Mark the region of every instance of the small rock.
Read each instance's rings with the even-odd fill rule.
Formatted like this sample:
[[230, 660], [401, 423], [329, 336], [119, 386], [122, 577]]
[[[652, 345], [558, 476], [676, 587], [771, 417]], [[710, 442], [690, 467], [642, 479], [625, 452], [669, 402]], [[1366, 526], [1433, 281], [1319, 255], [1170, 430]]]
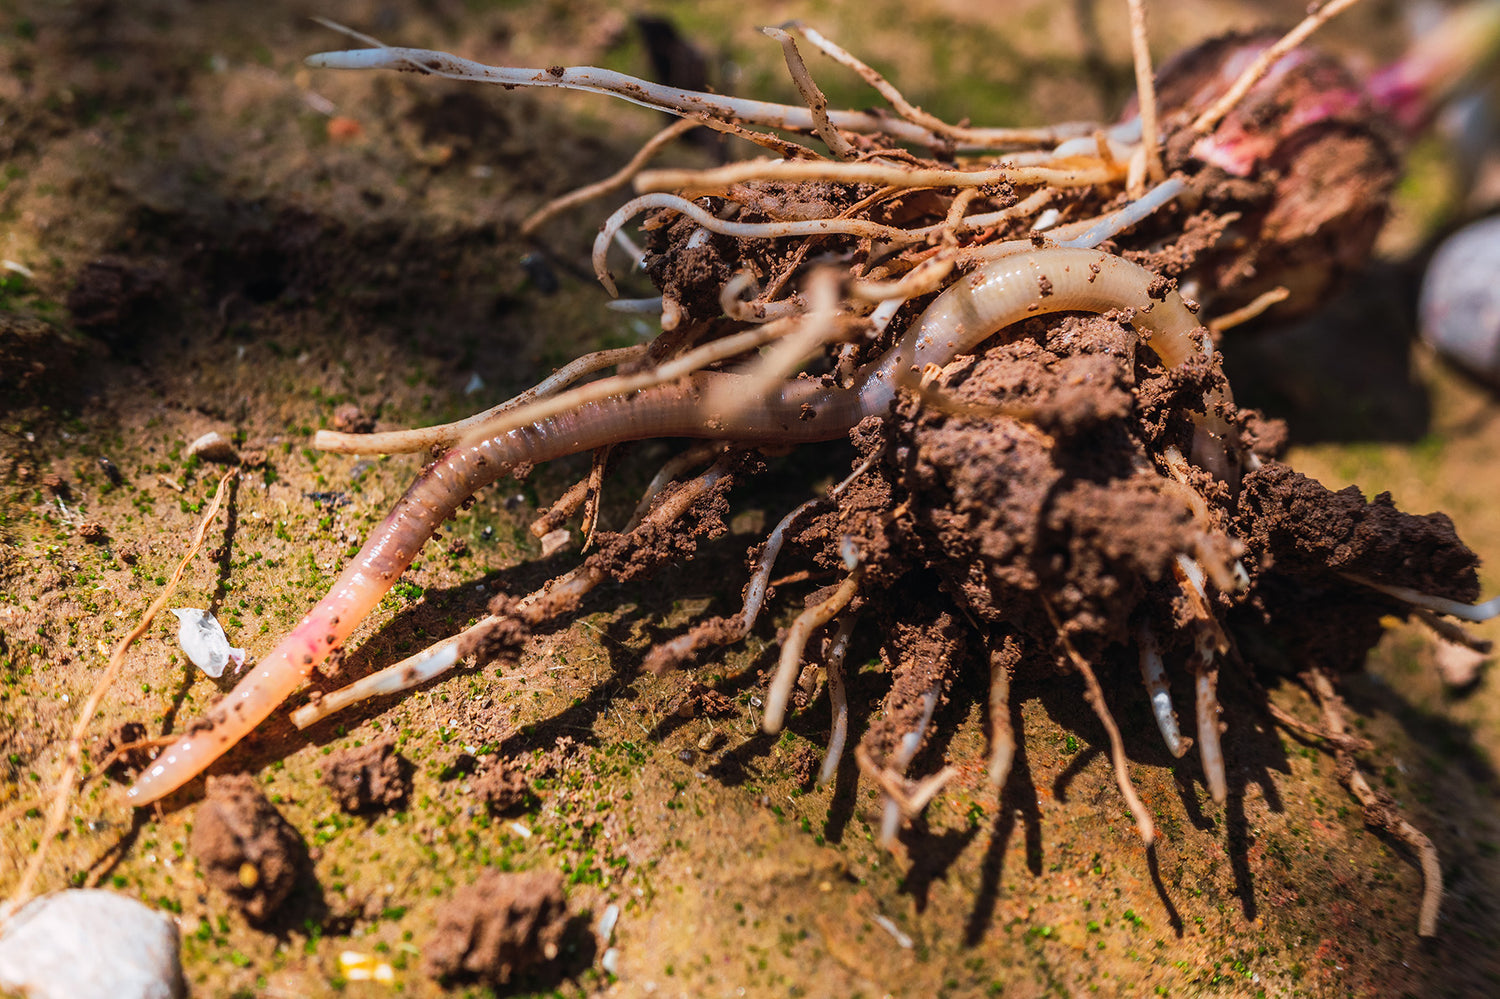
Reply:
[[1420, 304], [1422, 338], [1449, 359], [1492, 384], [1500, 384], [1500, 282], [1495, 281], [1500, 269], [1500, 215], [1468, 225], [1444, 241], [1433, 255], [1423, 281]]
[[58, 473], [48, 473], [43, 476], [41, 481], [43, 486], [56, 496], [63, 499], [70, 499], [70, 484]]
[[216, 431], [210, 431], [192, 442], [188, 447], [186, 453], [187, 457], [197, 457], [203, 461], [227, 464], [237, 464], [240, 459], [237, 450], [229, 440]]
[[34, 900], [19, 911], [0, 931], [0, 990], [34, 999], [178, 999], [186, 994], [179, 960], [179, 937], [174, 921], [133, 899], [109, 891], [80, 889], [64, 891]]
[[332, 417], [332, 426], [334, 430], [344, 433], [370, 433], [375, 428], [375, 420], [358, 406], [352, 403], [345, 403], [336, 408]]
[[1481, 675], [1482, 668], [1491, 657], [1487, 654], [1453, 642], [1438, 639], [1434, 655], [1434, 663], [1445, 685], [1456, 691], [1464, 690], [1475, 684]]
[[78, 526], [77, 531], [79, 537], [87, 542], [94, 543], [107, 539], [107, 532], [103, 525], [95, 521], [86, 521]]

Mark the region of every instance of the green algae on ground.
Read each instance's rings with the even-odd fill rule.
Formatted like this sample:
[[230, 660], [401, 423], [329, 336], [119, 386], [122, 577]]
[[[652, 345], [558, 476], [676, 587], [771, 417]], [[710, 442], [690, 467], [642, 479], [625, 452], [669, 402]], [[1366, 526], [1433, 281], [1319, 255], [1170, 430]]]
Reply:
[[[487, 867], [562, 871], [575, 912], [620, 905], [618, 975], [570, 965], [564, 993], [715, 995], [1372, 994], [1483, 991], [1498, 973], [1482, 944], [1500, 932], [1487, 892], [1500, 878], [1494, 768], [1500, 749], [1494, 678], [1460, 702], [1432, 681], [1424, 635], [1398, 631], [1374, 656], [1378, 677], [1353, 687], [1380, 781], [1439, 842], [1451, 888], [1441, 940], [1421, 947], [1411, 933], [1420, 878], [1406, 849], [1367, 831], [1322, 750], [1275, 731], [1255, 708], [1232, 708], [1225, 749], [1245, 788], [1223, 812], [1206, 802], [1193, 765], [1166, 757], [1137, 687], [1110, 688], [1142, 794], [1162, 833], [1155, 859], [1143, 855], [1113, 786], [1102, 734], [1071, 681], [1032, 680], [1014, 693], [1025, 735], [1020, 779], [999, 802], [984, 782], [982, 719], [955, 710], [939, 717], [946, 738], [916, 765], [956, 764], [961, 775], [891, 853], [875, 846], [880, 804], [846, 766], [828, 790], [806, 789], [795, 775], [827, 740], [827, 696], [797, 714], [781, 739], [758, 732], [756, 672], [775, 655], [770, 629], [691, 676], [639, 677], [641, 652], [700, 611], [733, 609], [752, 536], [808, 495], [800, 472], [742, 498], [746, 528], [646, 587], [605, 589], [568, 628], [537, 638], [524, 657], [361, 707], [299, 734], [279, 716], [224, 765], [250, 773], [314, 851], [315, 881], [293, 896], [279, 934], [254, 930], [205, 884], [187, 850], [194, 804], [135, 815], [113, 800], [114, 781], [91, 782], [50, 856], [46, 887], [102, 882], [177, 915], [196, 994], [385, 994], [386, 986], [347, 980], [340, 951], [376, 953], [393, 965], [403, 995], [438, 994], [418, 969], [440, 899]], [[305, 79], [296, 61], [328, 38], [275, 3], [247, 26], [238, 5], [149, 3], [127, 15], [5, 1], [0, 14], [32, 25], [0, 44], [16, 79], [0, 82], [6, 120], [5, 252], [37, 273], [5, 301], [42, 319], [68, 350], [44, 356], [44, 394], [0, 415], [0, 808], [43, 789], [95, 672], [170, 574], [216, 475], [182, 462], [181, 449], [205, 428], [237, 433], [266, 463], [246, 472], [180, 594], [202, 599], [257, 652], [293, 623], [414, 474], [421, 459], [318, 456], [306, 441], [347, 400], [393, 425], [453, 419], [491, 400], [462, 390], [476, 371], [496, 398], [591, 346], [617, 344], [630, 327], [602, 314], [581, 263], [595, 216], [564, 219], [549, 236], [563, 289], [543, 296], [517, 265], [516, 221], [547, 196], [610, 172], [657, 123], [650, 115], [590, 110], [600, 135], [571, 117], [585, 102], [496, 96], [365, 78]], [[528, 518], [584, 469], [577, 462], [489, 491], [443, 531], [467, 550], [431, 547], [323, 690], [469, 623], [494, 589], [525, 593], [568, 563], [535, 564]], [[971, 11], [922, 18], [913, 30], [829, 5], [816, 19], [855, 51], [893, 54], [892, 76], [939, 112], [1020, 124], [1077, 90], [995, 59], [994, 87], [963, 95], [928, 52], [941, 40], [971, 68], [984, 53], [962, 33]], [[1438, 445], [1388, 445], [1357, 469], [1367, 488], [1394, 488], [1408, 507], [1453, 510], [1479, 551], [1498, 557], [1484, 471], [1497, 407], [1440, 378], [1431, 397], [1463, 404], [1435, 425]], [[582, 63], [612, 50], [584, 29], [611, 16], [607, 4], [397, 16], [384, 35], [487, 54], [498, 48]], [[136, 648], [93, 733], [130, 718], [179, 732], [221, 689], [186, 668], [163, 621]], [[417, 773], [406, 809], [369, 818], [345, 816], [319, 778], [332, 753], [392, 734]], [[125, 328], [67, 331], [65, 302], [88, 263], [103, 254], [152, 278]], [[493, 818], [474, 798], [466, 755], [480, 764], [502, 752], [529, 777], [536, 799], [516, 814]], [[37, 846], [38, 818], [24, 814], [0, 829], [0, 891]], [[677, 708], [695, 679], [721, 689], [739, 709], [727, 720], [684, 716]], [[363, 141], [336, 143], [305, 97], [316, 92], [362, 122]], [[1072, 39], [1062, 6], [1033, 4], [1009, 29]], [[618, 524], [661, 455], [645, 449], [603, 515]], [[878, 705], [884, 674], [867, 664], [851, 686], [857, 712]], [[759, 45], [741, 5], [718, 5], [736, 47]], [[1328, 479], [1350, 451], [1333, 446], [1302, 457]], [[494, 114], [500, 124], [467, 138], [452, 111]], [[1310, 721], [1313, 712], [1295, 689], [1272, 690], [1274, 703]], [[70, 483], [72, 497], [54, 496], [41, 480], [51, 471]], [[781, 83], [773, 46], [753, 71]], [[361, 8], [335, 3], [324, 14], [360, 24]], [[561, 738], [576, 740], [564, 769], [550, 769]], [[99, 542], [79, 536], [83, 520], [104, 526]]]

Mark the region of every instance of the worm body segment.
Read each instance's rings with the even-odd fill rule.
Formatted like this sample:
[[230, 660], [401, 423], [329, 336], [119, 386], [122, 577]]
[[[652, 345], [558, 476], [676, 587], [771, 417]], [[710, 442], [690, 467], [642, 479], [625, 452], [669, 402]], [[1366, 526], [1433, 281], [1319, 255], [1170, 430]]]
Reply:
[[838, 438], [867, 416], [888, 413], [905, 372], [918, 373], [928, 364], [943, 364], [1017, 321], [1052, 312], [1134, 310], [1133, 324], [1167, 366], [1176, 366], [1211, 349], [1197, 322], [1175, 293], [1158, 291], [1156, 274], [1121, 258], [1089, 249], [1051, 248], [1004, 257], [964, 276], [939, 295], [895, 346], [859, 370], [850, 388], [831, 387], [809, 377], [789, 381], [776, 393], [737, 408], [731, 419], [721, 419], [707, 404], [743, 376], [707, 372], [625, 396], [609, 397], [529, 425], [452, 449], [423, 471], [370, 537], [330, 590], [288, 635], [219, 703], [160, 755], [125, 794], [133, 805], [153, 803], [196, 776], [267, 717], [367, 616], [440, 525], [469, 496], [521, 463], [537, 463], [619, 442], [656, 437], [687, 437], [794, 443]]

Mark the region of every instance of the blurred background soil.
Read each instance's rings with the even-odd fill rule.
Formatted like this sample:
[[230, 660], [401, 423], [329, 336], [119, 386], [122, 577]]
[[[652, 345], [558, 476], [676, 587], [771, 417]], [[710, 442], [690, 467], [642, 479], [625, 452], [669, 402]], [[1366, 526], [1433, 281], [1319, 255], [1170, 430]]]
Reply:
[[[252, 926], [188, 852], [200, 789], [133, 816], [108, 779], [89, 784], [49, 858], [42, 887], [100, 883], [177, 915], [194, 995], [438, 994], [419, 966], [441, 902], [489, 867], [560, 871], [572, 911], [592, 919], [618, 904], [613, 972], [600, 963], [607, 942], [568, 936], [553, 970], [513, 984], [513, 991], [639, 995], [1479, 995], [1500, 992], [1499, 686], [1491, 671], [1460, 696], [1442, 685], [1425, 632], [1396, 626], [1348, 690], [1368, 769], [1441, 850], [1449, 892], [1437, 941], [1414, 935], [1421, 875], [1406, 847], [1365, 827], [1323, 750], [1272, 727], [1242, 678], [1223, 679], [1231, 801], [1213, 807], [1193, 756], [1176, 762], [1161, 748], [1136, 676], [1105, 679], [1143, 797], [1160, 827], [1157, 855], [1143, 855], [1079, 682], [1018, 678], [1025, 749], [1002, 801], [987, 787], [979, 712], [953, 706], [913, 772], [962, 771], [892, 853], [873, 845], [880, 803], [849, 762], [829, 790], [808, 790], [803, 777], [828, 738], [825, 693], [777, 739], [759, 733], [757, 670], [775, 658], [772, 626], [691, 674], [639, 677], [642, 652], [698, 615], [737, 607], [746, 546], [827, 480], [846, 452], [809, 449], [735, 494], [731, 533], [646, 585], [602, 587], [568, 625], [534, 639], [521, 657], [365, 705], [299, 733], [279, 714], [215, 769], [249, 773], [308, 847], [309, 868], [274, 918]], [[607, 203], [568, 213], [527, 244], [518, 222], [548, 198], [613, 172], [662, 122], [655, 114], [589, 95], [491, 90], [402, 75], [309, 72], [301, 57], [346, 42], [309, 18], [325, 16], [393, 43], [443, 48], [490, 63], [596, 65], [651, 75], [635, 13], [668, 16], [705, 57], [711, 83], [723, 91], [795, 101], [778, 50], [755, 26], [802, 17], [860, 55], [940, 117], [1000, 125], [1113, 116], [1132, 88], [1123, 2], [1089, 2], [646, 4], [627, 10], [599, 2], [0, 1], [0, 257], [19, 266], [0, 270], [0, 810], [39, 794], [55, 776], [77, 704], [181, 557], [222, 469], [185, 456], [186, 444], [214, 429], [264, 460], [241, 476], [172, 604], [212, 609], [236, 643], [260, 654], [312, 603], [419, 468], [420, 456], [365, 459], [312, 452], [310, 435], [348, 404], [383, 428], [452, 420], [508, 397], [583, 351], [635, 342], [649, 330], [604, 308], [586, 254]], [[1235, 338], [1226, 351], [1238, 398], [1291, 422], [1293, 465], [1331, 485], [1390, 491], [1404, 510], [1445, 510], [1481, 557], [1486, 595], [1500, 590], [1500, 406], [1413, 342], [1415, 286], [1433, 240], [1483, 203], [1494, 174], [1468, 177], [1436, 139], [1418, 148], [1378, 261], [1352, 292], [1314, 320]], [[418, 559], [321, 689], [330, 690], [466, 625], [495, 590], [524, 593], [572, 565], [576, 552], [542, 558], [526, 526], [588, 466], [578, 458], [486, 490]], [[166, 614], [136, 646], [90, 732], [101, 737], [124, 721], [177, 733], [225, 688], [184, 663]], [[330, 755], [389, 737], [413, 769], [411, 794], [372, 816], [349, 816], [319, 779]], [[1224, 29], [1295, 21], [1304, 4], [1198, 0], [1155, 5], [1151, 42], [1158, 58]], [[1366, 66], [1401, 49], [1404, 4], [1371, 1], [1331, 28], [1325, 41]], [[622, 523], [668, 447], [639, 445], [606, 490], [605, 525]], [[34, 811], [0, 826], [0, 892], [10, 892], [42, 829]], [[487, 812], [475, 783], [500, 759], [530, 788], [504, 817]], [[878, 707], [885, 680], [870, 648], [850, 691], [856, 720]], [[855, 80], [820, 59], [813, 68], [836, 106], [874, 103]], [[344, 950], [391, 963], [395, 984], [351, 981]], [[1297, 687], [1281, 686], [1272, 701], [1309, 722], [1317, 713]], [[712, 712], [694, 682], [716, 689], [734, 710]], [[665, 160], [704, 164], [713, 152], [683, 148]]]

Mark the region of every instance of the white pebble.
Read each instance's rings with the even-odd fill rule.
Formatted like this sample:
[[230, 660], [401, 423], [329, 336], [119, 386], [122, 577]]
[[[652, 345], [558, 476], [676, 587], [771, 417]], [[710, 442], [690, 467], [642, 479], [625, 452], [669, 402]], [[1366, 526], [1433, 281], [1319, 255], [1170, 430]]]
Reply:
[[228, 464], [238, 463], [240, 459], [237, 451], [229, 440], [216, 431], [211, 431], [198, 438], [189, 445], [186, 452], [187, 457], [198, 457], [200, 460]]
[[215, 618], [202, 609], [192, 608], [177, 608], [172, 610], [181, 622], [178, 634], [179, 643], [190, 660], [210, 677], [218, 678], [222, 675], [227, 664], [233, 661], [236, 673], [243, 667], [246, 656], [245, 649], [230, 646], [223, 628]]
[[1443, 242], [1431, 259], [1423, 283], [1420, 305], [1422, 337], [1442, 354], [1490, 383], [1500, 383], [1500, 283], [1495, 279], [1500, 272], [1500, 215], [1466, 226]]
[[173, 921], [133, 899], [104, 890], [68, 890], [31, 901], [0, 930], [0, 991], [22, 995], [32, 999], [180, 999], [185, 993], [179, 956], [179, 936]]

